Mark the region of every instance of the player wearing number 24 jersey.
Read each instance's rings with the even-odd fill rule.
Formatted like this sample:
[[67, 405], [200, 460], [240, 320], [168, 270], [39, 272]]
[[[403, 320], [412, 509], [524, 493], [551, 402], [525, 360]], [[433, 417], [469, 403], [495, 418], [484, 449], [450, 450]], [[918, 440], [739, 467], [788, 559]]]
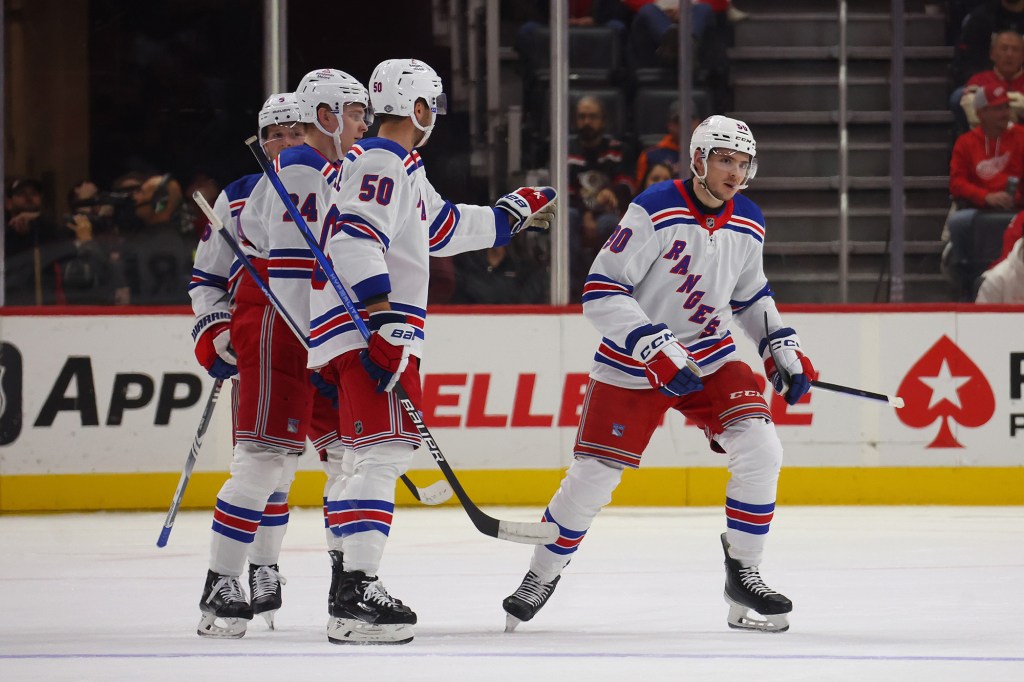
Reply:
[[774, 388], [792, 405], [806, 393], [815, 374], [793, 330], [783, 325], [762, 267], [764, 220], [759, 207], [739, 193], [757, 173], [754, 136], [742, 121], [714, 115], [695, 129], [690, 146], [692, 181], [667, 181], [655, 184], [636, 197], [593, 263], [582, 294], [584, 314], [603, 337], [596, 353], [573, 454], [575, 459], [544, 515], [547, 521], [558, 524], [561, 537], [553, 544], [536, 548], [528, 573], [519, 588], [503, 602], [509, 630], [532, 618], [550, 597], [564, 569], [601, 508], [609, 502], [625, 468], [639, 467], [643, 452], [666, 411], [673, 409], [703, 427], [713, 450], [727, 454], [731, 477], [726, 488], [726, 532], [721, 535], [727, 565], [726, 599], [730, 606], [730, 627], [777, 631], [786, 630], [791, 601], [764, 586], [758, 570], [774, 510], [782, 450], [767, 404], [749, 367], [737, 359], [732, 327], [738, 326], [758, 344]]

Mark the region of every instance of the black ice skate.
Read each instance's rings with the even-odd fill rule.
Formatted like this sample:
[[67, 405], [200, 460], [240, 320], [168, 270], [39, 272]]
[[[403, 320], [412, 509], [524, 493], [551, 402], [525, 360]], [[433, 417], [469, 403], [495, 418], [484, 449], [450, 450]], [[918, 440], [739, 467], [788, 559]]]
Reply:
[[227, 576], [208, 571], [200, 607], [202, 614], [197, 633], [201, 636], [233, 638], [241, 638], [245, 633], [248, 620], [253, 619], [253, 610], [248, 601], [237, 576]]
[[334, 600], [343, 571], [343, 552], [339, 550], [329, 550], [328, 552], [331, 563], [331, 580], [328, 597], [328, 610], [329, 614], [333, 614], [335, 609], [335, 604]]
[[270, 629], [274, 629], [274, 616], [282, 604], [282, 586], [288, 582], [280, 572], [277, 564], [267, 565], [249, 565], [249, 583], [253, 615], [261, 615], [266, 621]]
[[389, 595], [380, 581], [375, 576], [367, 576], [361, 571], [342, 571], [338, 577], [327, 632], [329, 641], [336, 644], [405, 644], [413, 640], [412, 626], [418, 621], [416, 615], [411, 609]]
[[766, 632], [783, 632], [789, 629], [788, 615], [792, 610], [792, 603], [787, 597], [767, 587], [760, 575], [757, 565], [745, 568], [729, 555], [729, 545], [724, 532], [720, 537], [725, 555], [726, 579], [724, 597], [730, 608], [727, 622], [731, 628]]
[[505, 632], [513, 632], [519, 623], [531, 620], [546, 603], [554, 591], [560, 578], [558, 575], [549, 583], [542, 582], [537, 575], [531, 570], [526, 575], [517, 590], [511, 595], [503, 600], [502, 605], [507, 614]]

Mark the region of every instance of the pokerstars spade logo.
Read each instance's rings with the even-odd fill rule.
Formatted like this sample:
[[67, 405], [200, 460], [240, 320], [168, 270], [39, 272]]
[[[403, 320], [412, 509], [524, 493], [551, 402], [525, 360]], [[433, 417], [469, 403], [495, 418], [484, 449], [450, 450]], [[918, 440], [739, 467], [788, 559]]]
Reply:
[[939, 419], [940, 423], [937, 435], [927, 448], [963, 448], [954, 436], [949, 425], [950, 419], [962, 426], [976, 428], [988, 422], [995, 412], [995, 399], [990, 385], [978, 366], [948, 337], [943, 335], [911, 368], [899, 387], [898, 394], [905, 399], [906, 407], [895, 412], [904, 424], [913, 428], [926, 428]]

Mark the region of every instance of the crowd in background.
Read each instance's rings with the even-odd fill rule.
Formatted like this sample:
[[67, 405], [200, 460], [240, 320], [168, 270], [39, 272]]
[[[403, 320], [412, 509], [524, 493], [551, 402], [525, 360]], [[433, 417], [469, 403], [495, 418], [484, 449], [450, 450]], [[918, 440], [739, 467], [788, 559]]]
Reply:
[[[747, 16], [727, 0], [693, 0], [691, 22], [695, 47], [692, 66], [696, 90], [691, 121], [680, 121], [678, 109], [663, 98], [657, 131], [637, 113], [649, 107], [643, 95], [657, 92], [675, 99], [678, 2], [653, 0], [572, 0], [569, 4], [570, 40], [612, 39], [612, 47], [591, 55], [569, 52], [589, 69], [573, 64], [569, 157], [570, 300], [578, 303], [588, 267], [632, 199], [651, 183], [680, 176], [680, 151], [694, 125], [709, 114], [727, 112], [731, 105], [727, 51], [733, 40], [733, 25]], [[183, 181], [159, 170], [125, 172], [106, 188], [86, 179], [65, 190], [68, 214], [52, 215], [43, 207], [63, 204], [55, 196], [44, 202], [44, 185], [32, 178], [7, 179], [5, 197], [5, 304], [184, 304], [193, 255], [204, 224], [188, 197], [197, 188], [212, 202], [221, 187], [203, 172]], [[955, 47], [950, 69], [950, 106], [954, 118], [949, 175], [952, 204], [942, 237], [946, 244], [942, 265], [958, 300], [1001, 301], [1020, 300], [1023, 251], [1018, 244], [1024, 219], [1024, 126], [1017, 125], [1024, 109], [1024, 0], [945, 0], [949, 42]], [[548, 300], [550, 249], [546, 236], [531, 236], [514, 245], [436, 261], [432, 274], [431, 302], [480, 304], [543, 303]], [[539, 167], [548, 144], [546, 50], [548, 2], [538, 0], [512, 5], [519, 28], [514, 40], [523, 84], [524, 160]]]

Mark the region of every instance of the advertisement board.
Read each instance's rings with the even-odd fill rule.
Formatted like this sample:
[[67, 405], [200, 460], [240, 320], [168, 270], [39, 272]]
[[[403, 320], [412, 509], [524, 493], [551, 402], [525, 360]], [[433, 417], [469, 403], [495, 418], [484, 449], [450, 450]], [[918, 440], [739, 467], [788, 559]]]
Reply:
[[[1021, 334], [1024, 311], [962, 308], [799, 308], [783, 312], [825, 381], [903, 397], [907, 405], [899, 411], [882, 403], [815, 389], [793, 407], [769, 390], [767, 396], [786, 451], [780, 495], [797, 503], [902, 502], [1024, 503], [1024, 400], [1024, 338]], [[193, 438], [212, 383], [193, 358], [188, 314], [19, 314], [8, 311], [0, 322], [0, 510], [79, 509], [165, 506]], [[576, 308], [515, 311], [489, 309], [486, 314], [430, 314], [423, 371], [423, 414], [442, 451], [479, 503], [534, 503], [547, 500], [570, 461], [578, 416], [598, 335]], [[726, 476], [724, 456], [712, 452], [702, 431], [672, 412], [657, 431], [630, 486], [623, 486], [616, 501], [637, 504], [718, 504]], [[225, 390], [205, 439], [186, 506], [209, 506], [231, 458], [230, 391]], [[318, 504], [323, 479], [315, 455], [308, 453], [302, 457], [292, 504]], [[439, 476], [428, 455], [418, 452], [410, 475], [425, 480]], [[741, 356], [763, 380], [763, 367], [752, 342], [738, 341]]]

